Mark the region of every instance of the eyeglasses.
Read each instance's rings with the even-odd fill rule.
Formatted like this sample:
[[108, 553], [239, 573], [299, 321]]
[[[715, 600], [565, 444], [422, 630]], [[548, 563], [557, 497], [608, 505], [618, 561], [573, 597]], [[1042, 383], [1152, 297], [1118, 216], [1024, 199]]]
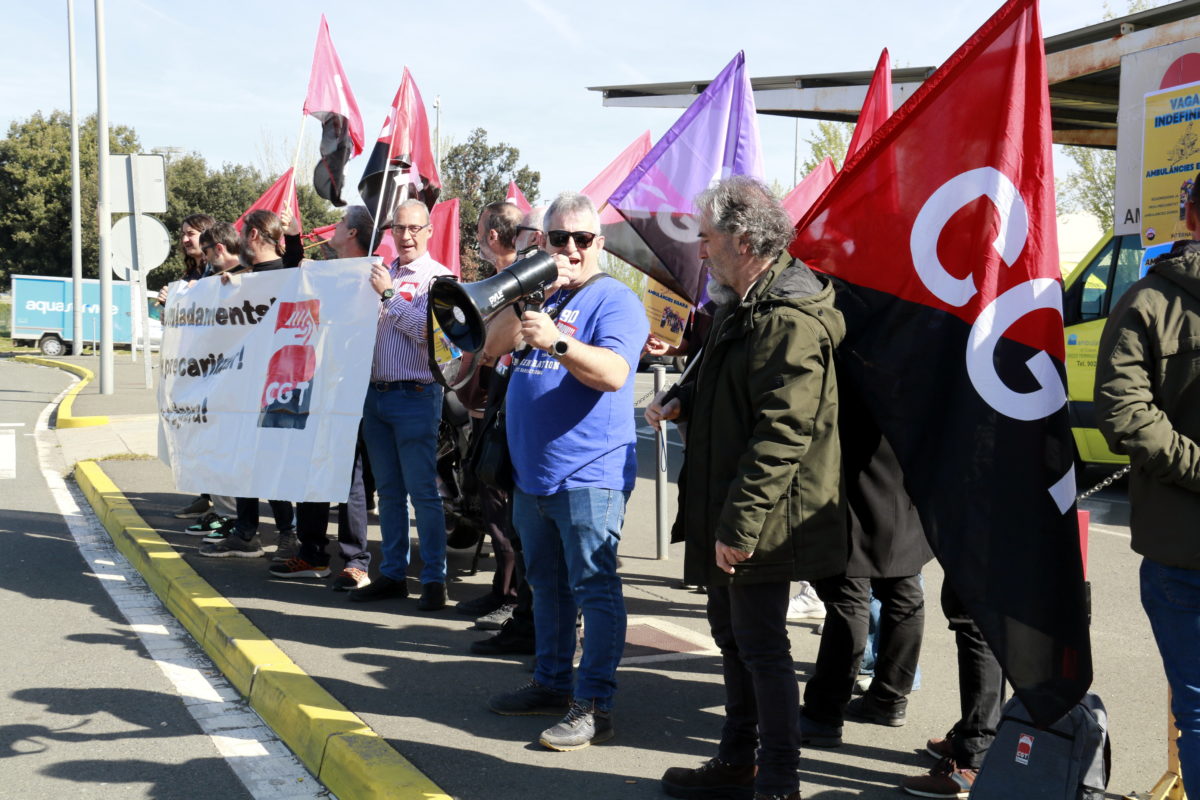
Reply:
[[516, 231], [520, 232], [523, 231], [535, 232], [540, 233], [541, 229], [536, 227], [520, 225], [516, 227]]
[[210, 244], [208, 245], [202, 245], [201, 248], [203, 254], [207, 254], [208, 250], [215, 248], [215, 244]]
[[588, 249], [592, 244], [597, 234], [591, 232], [581, 231], [570, 232], [562, 230], [553, 230], [548, 232], [547, 237], [550, 245], [557, 248], [566, 247], [568, 239], [574, 240], [576, 247], [581, 250]]
[[390, 226], [393, 234], [398, 235], [406, 231], [410, 236], [415, 236], [421, 231], [429, 227], [430, 223], [427, 223], [423, 225], [394, 225]]

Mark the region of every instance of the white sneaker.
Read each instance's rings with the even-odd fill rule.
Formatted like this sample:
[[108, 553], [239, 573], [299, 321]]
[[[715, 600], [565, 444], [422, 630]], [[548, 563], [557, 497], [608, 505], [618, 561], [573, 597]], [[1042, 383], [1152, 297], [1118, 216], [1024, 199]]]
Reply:
[[806, 585], [796, 595], [792, 597], [789, 603], [787, 614], [787, 619], [792, 620], [815, 619], [823, 619], [827, 616], [824, 605], [817, 596], [811, 585]]

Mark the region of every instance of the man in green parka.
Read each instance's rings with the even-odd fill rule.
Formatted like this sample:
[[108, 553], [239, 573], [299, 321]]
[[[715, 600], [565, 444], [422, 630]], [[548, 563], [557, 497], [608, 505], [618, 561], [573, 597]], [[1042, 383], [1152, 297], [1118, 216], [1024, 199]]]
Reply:
[[687, 422], [686, 458], [680, 477], [680, 507], [674, 534], [685, 541], [685, 583], [708, 586], [707, 614], [714, 639], [722, 653], [726, 696], [726, 717], [717, 756], [696, 769], [672, 768], [662, 777], [663, 788], [671, 797], [694, 798], [715, 796], [799, 800], [799, 697], [786, 622], [791, 580], [814, 580], [843, 572], [846, 564], [846, 526], [837, 425], [838, 408], [833, 353], [844, 334], [843, 318], [834, 307], [832, 286], [785, 252], [794, 232], [785, 211], [765, 186], [751, 178], [735, 175], [699, 195], [701, 257], [707, 259], [715, 318], [703, 350], [673, 400], [660, 395], [646, 411], [647, 421], [656, 427], [666, 418]]
[[1141, 598], [1160, 652], [1171, 691], [1171, 706], [1180, 735], [1178, 745], [1185, 795], [1200, 797], [1200, 515], [1200, 179], [1199, 175], [1188, 192], [1184, 219], [1193, 239], [1175, 242], [1170, 252], [1152, 262], [1147, 275], [1132, 286], [1111, 311], [1100, 342], [1095, 391], [1096, 422], [1114, 453], [1129, 454], [1132, 469], [1129, 480], [1131, 548], [1144, 557], [1140, 567]]

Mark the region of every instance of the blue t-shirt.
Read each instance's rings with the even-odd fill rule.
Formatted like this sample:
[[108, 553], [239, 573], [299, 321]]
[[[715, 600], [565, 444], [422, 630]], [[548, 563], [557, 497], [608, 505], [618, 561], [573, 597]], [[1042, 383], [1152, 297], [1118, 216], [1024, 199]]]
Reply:
[[[613, 350], [630, 365], [629, 376], [620, 390], [606, 393], [585, 386], [545, 351], [534, 348], [521, 361], [512, 374], [506, 398], [508, 439], [517, 487], [529, 495], [547, 496], [567, 489], [594, 488], [632, 491], [636, 474], [635, 427], [633, 408], [633, 387], [638, 361], [649, 330], [643, 305], [627, 286], [607, 276], [576, 292], [556, 318], [559, 329], [580, 342]], [[562, 289], [546, 304], [548, 313], [571, 292]]]

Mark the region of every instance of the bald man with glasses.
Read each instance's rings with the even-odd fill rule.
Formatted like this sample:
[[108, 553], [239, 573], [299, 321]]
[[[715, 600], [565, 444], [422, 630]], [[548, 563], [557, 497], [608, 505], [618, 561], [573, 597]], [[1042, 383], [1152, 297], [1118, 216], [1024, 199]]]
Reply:
[[427, 253], [432, 230], [428, 209], [420, 200], [407, 200], [397, 207], [391, 228], [398, 256], [389, 267], [377, 262], [371, 273], [371, 285], [380, 295], [377, 335], [370, 381], [364, 407], [362, 429], [378, 492], [383, 552], [378, 577], [367, 586], [350, 591], [351, 601], [364, 602], [408, 597], [407, 576], [410, 545], [408, 500], [414, 508], [422, 562], [418, 611], [437, 611], [446, 606], [446, 535], [443, 505], [436, 483], [437, 435], [444, 393], [429, 369], [426, 332], [428, 289], [435, 278], [452, 273]]

